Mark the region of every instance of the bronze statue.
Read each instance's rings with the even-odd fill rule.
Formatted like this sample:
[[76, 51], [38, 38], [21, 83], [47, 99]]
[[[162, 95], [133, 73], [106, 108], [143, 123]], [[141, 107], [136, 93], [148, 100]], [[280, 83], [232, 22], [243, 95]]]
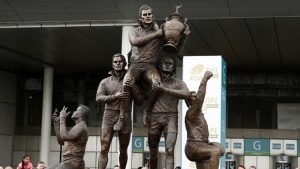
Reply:
[[[153, 9], [147, 5], [142, 5], [139, 10], [139, 20], [140, 26], [133, 29], [129, 34], [129, 40], [132, 46], [131, 51], [131, 55], [130, 60], [131, 64], [127, 73], [124, 78], [124, 83], [129, 79], [135, 79], [135, 82], [138, 82], [142, 80], [146, 81], [150, 86], [157, 85], [160, 83], [161, 79], [158, 70], [157, 72], [156, 64], [160, 48], [166, 43], [166, 42], [163, 36], [163, 32], [158, 26], [154, 19]], [[148, 112], [150, 112], [158, 94], [156, 90], [150, 90], [148, 97], [147, 105], [144, 110], [143, 120], [143, 124], [148, 127]], [[122, 100], [120, 110], [120, 117], [118, 123], [114, 127], [115, 130], [120, 130], [122, 127], [122, 123], [124, 116], [124, 111], [129, 104], [126, 100]], [[186, 26], [183, 35], [182, 42], [184, 42], [187, 36], [190, 32], [188, 26]], [[128, 92], [129, 88], [124, 85], [123, 86], [122, 92]], [[184, 43], [179, 43], [179, 50]]]
[[150, 151], [150, 169], [157, 169], [158, 151], [158, 147], [160, 139], [162, 132], [164, 132], [165, 141], [166, 145], [166, 159], [165, 163], [166, 169], [174, 169], [174, 149], [176, 142], [177, 137], [178, 119], [178, 105], [179, 99], [189, 99], [189, 91], [185, 83], [180, 80], [175, 78], [174, 70], [175, 66], [173, 58], [168, 56], [166, 56], [161, 58], [159, 66], [160, 74], [162, 78], [161, 83], [153, 86], [153, 90], [157, 90], [160, 94], [157, 99], [153, 106], [150, 119], [149, 120], [148, 139]]
[[66, 119], [70, 112], [67, 113], [67, 107], [63, 107], [61, 111], [59, 116], [57, 116], [57, 108], [52, 117], [54, 128], [58, 143], [61, 145], [64, 145], [63, 156], [63, 161], [59, 164], [54, 165], [46, 168], [55, 169], [85, 169], [85, 163], [83, 158], [85, 153], [85, 149], [88, 138], [88, 134], [86, 121], [89, 113], [89, 108], [83, 105], [79, 105], [76, 111], [72, 114], [71, 118], [75, 121], [75, 125], [68, 132], [66, 125]]
[[203, 113], [202, 112], [202, 106], [205, 98], [207, 81], [213, 76], [212, 72], [206, 71], [198, 89], [197, 93], [191, 93], [191, 97], [188, 103], [190, 106], [186, 113], [185, 122], [187, 133], [187, 142], [185, 148], [185, 153], [187, 158], [191, 161], [195, 161], [196, 163], [197, 169], [218, 169], [219, 165], [219, 158], [224, 154], [224, 150], [223, 146], [219, 143], [215, 142], [209, 142], [209, 135], [208, 126]]
[[[108, 154], [112, 139], [115, 131], [113, 127], [117, 122], [119, 118], [120, 114], [120, 102], [123, 100], [132, 103], [132, 100], [129, 100], [129, 94], [133, 95], [134, 100], [137, 105], [141, 105], [143, 101], [139, 88], [135, 84], [132, 79], [128, 79], [124, 83], [125, 88], [130, 89], [128, 92], [123, 92], [121, 91], [123, 84], [123, 79], [126, 72], [125, 67], [127, 63], [124, 56], [120, 54], [115, 54], [112, 58], [112, 64], [113, 70], [110, 72], [111, 76], [104, 79], [100, 82], [97, 92], [96, 97], [96, 103], [105, 103], [105, 109], [102, 123], [100, 140], [101, 142], [101, 152], [99, 156], [98, 163], [98, 169], [105, 169], [107, 165], [108, 161]], [[125, 111], [123, 119], [123, 127], [118, 133], [120, 147], [120, 151], [119, 160], [121, 169], [125, 169], [126, 167], [128, 155], [127, 154], [127, 150], [131, 136], [132, 129], [131, 110], [130, 103], [129, 106], [123, 111]]]

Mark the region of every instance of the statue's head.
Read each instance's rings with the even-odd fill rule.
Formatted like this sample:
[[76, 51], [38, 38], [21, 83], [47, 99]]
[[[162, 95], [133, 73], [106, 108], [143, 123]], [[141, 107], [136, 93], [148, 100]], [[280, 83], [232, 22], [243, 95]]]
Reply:
[[125, 57], [123, 55], [119, 53], [115, 54], [112, 58], [112, 66], [115, 72], [116, 71], [125, 71], [125, 68], [127, 64]]
[[175, 61], [173, 57], [171, 56], [164, 56], [160, 58], [159, 67], [160, 71], [167, 72], [171, 72], [173, 73], [175, 69]]
[[72, 114], [71, 118], [74, 120], [81, 118], [81, 117], [85, 119], [86, 120], [87, 120], [90, 110], [87, 106], [83, 105], [79, 105], [76, 111]]
[[141, 23], [141, 24], [145, 26], [145, 25], [149, 25], [153, 23], [154, 17], [153, 10], [150, 6], [146, 5], [144, 5], [140, 7], [139, 12], [139, 20]]

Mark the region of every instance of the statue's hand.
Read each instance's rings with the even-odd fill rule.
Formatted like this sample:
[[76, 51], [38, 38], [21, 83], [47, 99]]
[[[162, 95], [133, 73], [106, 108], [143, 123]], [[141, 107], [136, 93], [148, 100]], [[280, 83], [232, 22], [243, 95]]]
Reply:
[[214, 74], [210, 71], [206, 71], [204, 75], [204, 79], [205, 77], [207, 80], [211, 78], [213, 75]]
[[124, 84], [126, 86], [130, 87], [132, 90], [135, 86], [136, 87], [134, 78], [130, 79], [127, 79]]
[[60, 113], [60, 118], [65, 118], [66, 120], [67, 116], [71, 113], [70, 110], [67, 114], [67, 109], [69, 108], [64, 106]]
[[162, 83], [161, 83], [157, 82], [159, 83], [154, 83], [152, 86], [153, 91], [154, 90], [158, 90], [157, 91], [161, 92], [165, 90], [165, 88]]
[[132, 79], [127, 79], [124, 84], [124, 86], [126, 86], [130, 88], [131, 93], [134, 93], [138, 91], [138, 86], [137, 86], [135, 81], [133, 77]]
[[186, 23], [185, 25], [185, 29], [183, 33], [184, 35], [188, 36], [190, 34], [190, 30], [188, 25]]
[[56, 108], [55, 111], [52, 116], [52, 119], [54, 123], [58, 123], [59, 121], [59, 116], [57, 114], [58, 110]]
[[196, 99], [196, 92], [194, 91], [190, 91], [190, 94], [187, 100], [185, 100], [186, 104], [188, 108], [194, 105], [194, 103]]
[[126, 100], [130, 97], [130, 93], [128, 92], [123, 92], [119, 91], [115, 94], [115, 98], [119, 100]]
[[158, 29], [155, 33], [156, 33], [157, 37], [162, 37], [163, 36], [163, 32], [162, 29]]

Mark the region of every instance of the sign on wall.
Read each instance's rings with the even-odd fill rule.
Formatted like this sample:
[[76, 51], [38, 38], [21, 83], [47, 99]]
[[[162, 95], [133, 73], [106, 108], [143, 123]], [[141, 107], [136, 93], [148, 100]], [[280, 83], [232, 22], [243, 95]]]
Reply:
[[271, 139], [270, 142], [270, 155], [279, 155], [283, 153], [283, 140]]
[[244, 139], [231, 139], [231, 149], [233, 154], [242, 155], [244, 155]]
[[297, 156], [297, 140], [285, 140], [283, 141], [284, 147], [284, 154], [290, 156]]
[[[208, 81], [205, 100], [203, 104], [202, 111], [204, 113], [209, 129], [209, 140], [214, 142], [218, 142], [222, 144], [225, 149], [226, 145], [226, 73], [227, 67], [226, 63], [221, 56], [184, 56], [183, 61], [183, 80], [187, 85], [190, 91], [197, 91], [204, 74], [207, 69], [213, 73], [213, 77]], [[195, 163], [191, 162], [186, 158], [184, 149], [187, 137], [186, 129], [183, 127], [182, 130], [182, 165], [181, 165], [183, 169], [191, 169], [196, 168]], [[182, 125], [185, 126], [184, 121], [187, 108], [183, 101], [182, 108]], [[225, 169], [225, 157], [222, 157], [220, 161], [220, 168]]]
[[270, 143], [269, 139], [245, 139], [245, 153], [243, 154], [250, 156], [269, 156], [270, 154]]
[[135, 153], [143, 153], [144, 151], [144, 137], [137, 137], [133, 136], [132, 139], [132, 152]]

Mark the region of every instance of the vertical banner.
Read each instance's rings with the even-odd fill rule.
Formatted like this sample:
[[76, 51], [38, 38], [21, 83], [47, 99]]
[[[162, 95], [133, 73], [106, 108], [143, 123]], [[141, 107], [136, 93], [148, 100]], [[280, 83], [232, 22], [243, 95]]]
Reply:
[[[183, 80], [187, 85], [190, 91], [197, 91], [206, 70], [213, 72], [213, 77], [208, 81], [205, 99], [202, 109], [209, 127], [209, 140], [212, 142], [218, 142], [222, 144], [225, 149], [226, 145], [226, 71], [227, 67], [226, 63], [221, 56], [184, 56], [183, 61]], [[181, 165], [183, 169], [192, 169], [196, 168], [195, 163], [188, 160], [185, 155], [184, 151], [185, 145], [187, 138], [186, 128], [182, 127], [182, 165]], [[185, 116], [187, 109], [186, 105], [183, 101], [182, 106], [182, 126], [186, 126], [185, 125]], [[220, 160], [220, 168], [225, 169], [225, 154]]]

